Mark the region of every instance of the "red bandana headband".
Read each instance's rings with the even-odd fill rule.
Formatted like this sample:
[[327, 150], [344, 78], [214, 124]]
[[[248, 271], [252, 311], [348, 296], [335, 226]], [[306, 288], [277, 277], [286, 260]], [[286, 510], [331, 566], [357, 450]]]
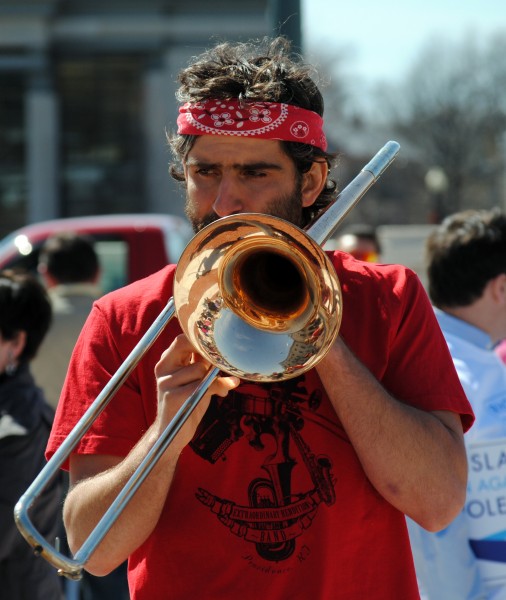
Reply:
[[207, 100], [195, 103], [186, 103], [180, 107], [177, 121], [179, 134], [200, 135], [222, 135], [260, 138], [303, 143], [312, 145], [326, 151], [327, 143], [323, 128], [323, 120], [317, 113], [293, 105], [273, 102], [241, 102], [235, 99], [228, 100]]

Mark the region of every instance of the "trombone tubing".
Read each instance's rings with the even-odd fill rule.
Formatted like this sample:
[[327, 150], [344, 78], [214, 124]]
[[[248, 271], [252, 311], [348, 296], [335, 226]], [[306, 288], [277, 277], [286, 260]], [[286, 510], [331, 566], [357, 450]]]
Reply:
[[397, 156], [401, 145], [394, 141], [388, 141], [369, 162], [364, 166], [360, 172], [339, 194], [336, 199], [317, 219], [309, 228], [306, 233], [321, 246], [328, 240], [340, 224], [368, 190], [379, 178]]

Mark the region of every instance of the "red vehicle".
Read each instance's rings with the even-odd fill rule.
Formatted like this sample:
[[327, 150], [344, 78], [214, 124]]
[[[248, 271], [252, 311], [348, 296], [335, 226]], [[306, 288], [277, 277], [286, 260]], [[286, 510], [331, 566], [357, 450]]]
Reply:
[[48, 237], [58, 232], [69, 231], [86, 234], [94, 239], [102, 270], [101, 287], [104, 293], [120, 287], [151, 274], [170, 263], [175, 263], [192, 235], [191, 229], [185, 220], [176, 216], [164, 214], [119, 214], [112, 215], [65, 218], [42, 222], [25, 226], [11, 233], [0, 241], [0, 269], [11, 268], [22, 268], [35, 272], [41, 246]]

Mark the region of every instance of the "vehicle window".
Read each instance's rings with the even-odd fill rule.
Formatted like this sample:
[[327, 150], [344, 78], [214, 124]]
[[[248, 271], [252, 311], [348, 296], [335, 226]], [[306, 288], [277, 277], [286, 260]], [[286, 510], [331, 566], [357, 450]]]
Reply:
[[178, 229], [165, 230], [164, 234], [166, 247], [168, 248], [169, 260], [173, 263], [177, 262], [186, 246], [192, 237], [192, 233], [190, 227], [183, 226]]
[[[98, 255], [101, 268], [101, 277], [99, 284], [102, 291], [106, 293], [123, 286], [129, 282], [128, 273], [128, 243], [122, 239], [95, 239], [94, 247]], [[39, 256], [42, 242], [32, 245], [25, 236], [8, 236], [2, 243], [1, 247], [6, 253], [9, 247], [16, 251], [12, 258], [5, 262], [0, 264], [0, 269], [15, 269], [26, 270], [36, 275]]]
[[95, 249], [99, 257], [101, 269], [100, 289], [105, 293], [124, 286], [128, 283], [128, 246], [127, 242], [120, 240], [101, 240], [95, 242]]
[[13, 246], [16, 235], [13, 233], [11, 233], [0, 239], [0, 256], [4, 254]]

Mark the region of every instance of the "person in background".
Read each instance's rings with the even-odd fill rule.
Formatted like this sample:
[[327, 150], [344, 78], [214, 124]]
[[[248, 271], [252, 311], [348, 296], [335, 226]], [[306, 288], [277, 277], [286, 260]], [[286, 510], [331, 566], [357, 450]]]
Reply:
[[499, 458], [506, 455], [506, 369], [494, 350], [497, 343], [506, 337], [506, 215], [496, 209], [463, 211], [447, 217], [428, 238], [426, 247], [429, 294], [435, 307], [436, 315], [448, 345], [461, 382], [476, 416], [475, 424], [466, 437], [470, 471], [466, 507], [448, 527], [437, 533], [431, 533], [408, 521], [417, 572], [423, 592], [428, 600], [477, 600], [506, 598], [506, 511], [500, 507], [504, 505], [504, 475]]
[[39, 256], [38, 271], [48, 292], [53, 311], [53, 323], [32, 366], [32, 371], [38, 383], [43, 389], [51, 405], [56, 407], [66, 374], [69, 362], [74, 346], [94, 301], [100, 297], [101, 291], [99, 286], [100, 270], [99, 260], [92, 239], [84, 235], [64, 231], [47, 239], [42, 248]]
[[[4, 600], [59, 600], [63, 597], [61, 581], [53, 567], [35, 554], [16, 528], [13, 515], [14, 506], [45, 464], [44, 453], [54, 415], [54, 411], [46, 401], [42, 391], [36, 384], [30, 370], [30, 365], [51, 323], [51, 306], [45, 290], [35, 277], [27, 273], [15, 273], [11, 271], [0, 271], [0, 597]], [[33, 508], [31, 515], [34, 524], [52, 544], [61, 529], [61, 509], [62, 495], [61, 480], [57, 477], [42, 493]]]
[[[85, 565], [87, 570], [101, 576], [129, 557], [129, 589], [136, 600], [215, 598], [285, 600], [289, 598], [415, 600], [418, 593], [404, 513], [433, 531], [445, 527], [464, 504], [467, 475], [463, 430], [471, 426], [473, 417], [420, 280], [401, 266], [366, 264], [338, 251], [331, 258], [343, 288], [345, 307], [339, 336], [317, 366], [296, 378], [260, 384], [222, 373], [213, 382], [204, 397]], [[328, 152], [323, 125], [323, 99], [307, 65], [293, 53], [286, 38], [258, 42], [219, 44], [195, 58], [180, 74], [178, 133], [170, 139], [176, 158], [171, 172], [187, 189], [186, 213], [196, 232], [221, 217], [250, 212], [269, 214], [303, 227], [336, 197], [336, 184], [327, 177], [335, 156]], [[210, 363], [198, 354], [173, 318], [69, 457], [71, 488], [63, 509], [70, 546], [78, 548], [126, 481], [159, 438], [180, 407], [209, 371]], [[153, 275], [101, 298], [94, 305], [73, 353], [47, 452], [50, 457], [173, 295], [174, 264]], [[210, 302], [204, 330], [221, 307]], [[196, 273], [208, 261], [195, 260]]]
[[381, 245], [376, 230], [373, 226], [362, 224], [358, 224], [347, 227], [340, 235], [328, 242], [332, 244], [332, 249], [339, 250], [346, 252], [358, 259], [367, 262], [380, 262], [381, 258]]
[[[51, 404], [56, 407], [62, 389], [72, 352], [82, 328], [95, 300], [101, 296], [99, 282], [101, 270], [93, 239], [85, 235], [71, 232], [63, 232], [48, 238], [42, 247], [39, 258], [38, 271], [46, 286], [53, 309], [53, 323], [33, 363], [32, 368], [35, 378], [46, 394]], [[85, 572], [79, 586], [80, 600], [128, 600], [128, 589], [125, 563], [105, 577], [99, 578]]]

